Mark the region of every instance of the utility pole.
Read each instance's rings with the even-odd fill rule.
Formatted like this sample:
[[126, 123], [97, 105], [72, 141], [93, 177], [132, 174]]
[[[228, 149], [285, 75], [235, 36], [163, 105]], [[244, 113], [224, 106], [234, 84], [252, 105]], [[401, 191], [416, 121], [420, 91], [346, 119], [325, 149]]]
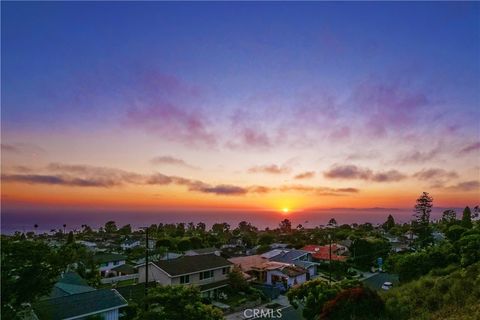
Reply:
[[145, 230], [146, 239], [146, 243], [145, 262], [145, 273], [146, 271], [145, 278], [145, 293], [144, 291], [145, 299], [145, 311], [148, 311], [148, 305], [147, 298], [148, 294], [149, 274], [149, 236], [148, 232], [149, 228], [147, 227]]
[[328, 234], [329, 244], [329, 284], [331, 284], [332, 276], [332, 247], [331, 234]]

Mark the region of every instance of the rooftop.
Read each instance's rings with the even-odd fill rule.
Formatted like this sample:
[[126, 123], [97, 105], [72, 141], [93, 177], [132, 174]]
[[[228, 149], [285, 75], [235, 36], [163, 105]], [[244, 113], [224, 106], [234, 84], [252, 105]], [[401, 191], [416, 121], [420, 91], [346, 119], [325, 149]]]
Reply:
[[281, 252], [277, 255], [271, 257], [270, 260], [279, 262], [283, 262], [290, 263], [294, 260], [298, 259], [303, 256], [307, 254], [309, 254], [309, 252], [301, 250], [280, 250], [283, 252]]
[[95, 290], [95, 288], [89, 286], [87, 282], [76, 273], [74, 272], [68, 272], [63, 274], [54, 285], [50, 294], [50, 298], [55, 298], [75, 294], [87, 292]]
[[224, 258], [213, 254], [203, 254], [205, 255], [183, 256], [176, 259], [166, 260], [160, 260], [152, 262], [161, 269], [167, 273], [172, 276], [179, 276], [185, 274], [195, 273], [200, 271], [218, 268], [225, 267], [232, 265], [232, 263]]
[[188, 250], [188, 252], [192, 252], [198, 254], [206, 254], [213, 253], [220, 250], [214, 247], [208, 247], [210, 248], [206, 248], [196, 249]]
[[92, 314], [111, 309], [119, 308], [127, 305], [127, 302], [117, 291], [109, 289], [102, 289], [60, 297], [40, 301], [32, 306], [39, 320], [58, 320], [79, 317], [83, 315]]
[[[330, 258], [330, 246], [328, 245], [322, 245], [324, 246], [316, 245], [308, 245], [304, 247], [301, 249], [312, 253], [312, 257], [315, 259], [320, 260], [329, 260]], [[332, 244], [331, 249], [332, 250], [331, 259], [334, 261], [344, 261], [348, 259], [346, 258], [348, 257], [335, 254], [335, 252], [340, 248], [337, 246]]]
[[113, 271], [120, 272], [123, 274], [133, 274], [137, 273], [137, 271], [135, 267], [131, 265], [127, 264], [123, 264], [115, 267], [111, 269]]

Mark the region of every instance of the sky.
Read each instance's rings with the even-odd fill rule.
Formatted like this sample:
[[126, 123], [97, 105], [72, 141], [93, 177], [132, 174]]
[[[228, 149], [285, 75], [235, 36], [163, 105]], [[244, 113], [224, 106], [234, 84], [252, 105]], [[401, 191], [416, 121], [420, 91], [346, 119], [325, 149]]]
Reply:
[[245, 212], [269, 211], [287, 214], [335, 208], [411, 208], [422, 191], [430, 192], [437, 207], [476, 206], [480, 197], [480, 4], [476, 2], [414, 2], [400, 3], [372, 2], [238, 3], [82, 2], [2, 2], [1, 40], [2, 138], [2, 211], [10, 213], [80, 210], [86, 212], [129, 210], [139, 212]]

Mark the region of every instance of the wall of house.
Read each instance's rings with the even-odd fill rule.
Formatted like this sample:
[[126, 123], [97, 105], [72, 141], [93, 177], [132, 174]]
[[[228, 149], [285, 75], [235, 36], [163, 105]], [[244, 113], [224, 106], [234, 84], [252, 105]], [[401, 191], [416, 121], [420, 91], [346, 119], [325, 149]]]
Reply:
[[[223, 273], [222, 269], [224, 268], [214, 269], [214, 276], [211, 278], [200, 280], [200, 273], [196, 273], [192, 274], [189, 275], [189, 280], [190, 280], [189, 284], [200, 284], [198, 285], [205, 284], [215, 282], [227, 279], [227, 274], [229, 273], [223, 274]], [[175, 277], [173, 278], [172, 279], [172, 284], [180, 284], [180, 277]]]
[[295, 277], [288, 277], [284, 274], [281, 272], [277, 270], [272, 270], [267, 272], [267, 276], [266, 283], [268, 284], [272, 284], [272, 276], [275, 275], [281, 277], [287, 278], [287, 284], [289, 287], [297, 284], [301, 284], [307, 281], [306, 278], [306, 273]]
[[125, 264], [125, 260], [120, 260], [122, 261], [118, 261], [116, 265], [113, 261], [108, 262], [108, 264], [106, 265], [101, 265], [99, 266], [99, 270], [100, 272], [105, 271], [109, 271], [113, 268], [118, 266], [121, 265]]
[[[149, 267], [148, 277], [149, 282], [155, 281], [160, 283], [164, 285], [168, 285], [172, 284], [171, 278], [165, 273], [158, 268], [150, 264]], [[145, 281], [146, 270], [145, 266], [141, 266], [138, 268], [139, 272], [139, 277], [138, 282], [140, 283], [144, 283]]]
[[119, 318], [119, 309], [115, 309], [107, 312], [102, 313], [103, 319], [106, 320], [118, 320]]
[[295, 277], [289, 277], [287, 283], [289, 287], [292, 286], [299, 284], [301, 284], [307, 281], [306, 276], [306, 274], [302, 274]]

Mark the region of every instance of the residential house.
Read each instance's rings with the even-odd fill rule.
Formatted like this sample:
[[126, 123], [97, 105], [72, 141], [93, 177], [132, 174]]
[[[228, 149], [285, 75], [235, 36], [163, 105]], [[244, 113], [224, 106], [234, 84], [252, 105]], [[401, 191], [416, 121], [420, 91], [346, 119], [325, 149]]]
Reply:
[[304, 268], [308, 271], [307, 280], [316, 275], [317, 271], [317, 264], [313, 261], [311, 252], [301, 250], [289, 249], [276, 249], [265, 253], [261, 255], [261, 256], [270, 260], [271, 261], [281, 262], [300, 267]]
[[[163, 260], [169, 260], [178, 258], [182, 256], [182, 254], [171, 252], [167, 252], [163, 254], [155, 254], [149, 255], [149, 259], [150, 261]], [[136, 264], [137, 265], [143, 264], [145, 263], [145, 259], [144, 257], [134, 261]]]
[[120, 308], [127, 306], [127, 302], [117, 291], [109, 289], [96, 290], [95, 288], [89, 286], [86, 281], [77, 274], [73, 272], [68, 272], [61, 275], [55, 284], [49, 296], [33, 304], [34, 319], [43, 320], [83, 319], [98, 316], [106, 320], [119, 320]]
[[118, 254], [110, 253], [99, 253], [94, 255], [94, 260], [99, 267], [99, 270], [102, 277], [108, 277], [111, 273], [113, 268], [117, 267], [126, 263], [126, 257], [122, 255]]
[[222, 251], [214, 247], [211, 247], [209, 248], [193, 249], [185, 251], [185, 255], [187, 256], [200, 255], [214, 254], [219, 256], [221, 252]]
[[[330, 261], [330, 259], [333, 261], [346, 261], [348, 257], [344, 255], [340, 255], [346, 253], [344, 246], [337, 244], [330, 245], [308, 245], [302, 248], [302, 250], [311, 253], [313, 260], [318, 261]], [[329, 253], [331, 248], [331, 254]]]
[[222, 256], [228, 259], [228, 258], [240, 256], [245, 256], [246, 254], [246, 248], [243, 246], [230, 246], [226, 247], [222, 246], [221, 252], [221, 256]]
[[128, 239], [121, 243], [121, 246], [122, 250], [128, 250], [133, 248], [138, 247], [141, 245], [140, 240], [136, 239]]
[[271, 249], [286, 249], [289, 245], [290, 244], [282, 243], [272, 243], [270, 246]]
[[[182, 256], [178, 258], [169, 260], [159, 260], [150, 262], [148, 270], [148, 280], [156, 282], [163, 285], [172, 285], [176, 284], [191, 285], [198, 285], [203, 296], [213, 297], [217, 295], [220, 289], [228, 285], [228, 281], [227, 276], [231, 269], [232, 263], [220, 256], [213, 254], [199, 254], [201, 255]], [[146, 282], [146, 268], [145, 263], [137, 266], [139, 270], [139, 283]]]
[[110, 271], [114, 276], [121, 276], [137, 274], [138, 273], [136, 268], [134, 266], [125, 263], [112, 268]]
[[33, 305], [33, 310], [36, 316], [40, 320], [72, 320], [77, 319], [81, 320], [91, 317], [99, 316], [105, 320], [119, 320], [120, 308], [127, 306], [127, 302], [115, 289], [100, 289], [85, 292], [41, 300]]
[[288, 263], [283, 262], [271, 261], [267, 258], [260, 255], [250, 255], [252, 256], [235, 257], [228, 260], [233, 263], [245, 273], [251, 276], [255, 282], [276, 286], [280, 286], [285, 290], [292, 286], [304, 283], [307, 279], [308, 272], [305, 268]]
[[84, 246], [88, 249], [92, 251], [96, 251], [97, 249], [97, 244], [94, 242], [87, 241], [81, 240], [75, 242]]
[[75, 294], [87, 292], [96, 290], [94, 288], [89, 286], [86, 280], [81, 277], [75, 272], [62, 273], [62, 274], [57, 280], [53, 287], [49, 296], [49, 298], [55, 298]]

